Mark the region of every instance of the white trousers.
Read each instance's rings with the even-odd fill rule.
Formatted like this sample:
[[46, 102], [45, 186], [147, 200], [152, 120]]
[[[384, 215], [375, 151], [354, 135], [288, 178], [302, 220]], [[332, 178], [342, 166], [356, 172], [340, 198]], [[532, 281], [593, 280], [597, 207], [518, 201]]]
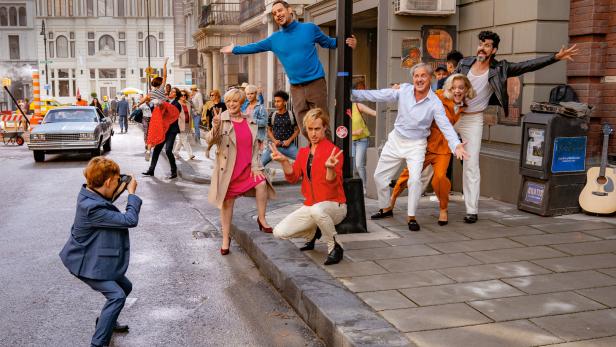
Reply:
[[463, 142], [467, 142], [465, 149], [471, 158], [463, 160], [463, 191], [466, 209], [466, 213], [471, 214], [478, 214], [478, 203], [480, 195], [480, 173], [479, 160], [483, 129], [483, 113], [469, 115], [463, 115], [454, 126], [455, 130], [460, 134]]
[[335, 225], [339, 224], [346, 217], [347, 209], [346, 204], [341, 204], [337, 202], [325, 201], [309, 206], [304, 205], [297, 210], [293, 212], [276, 225], [273, 231], [274, 237], [283, 239], [296, 238], [303, 238], [308, 241], [312, 239], [316, 231], [317, 225], [320, 229], [322, 234], [322, 239], [328, 244], [328, 254], [333, 250], [335, 243], [334, 238], [336, 234]]
[[184, 132], [180, 132], [178, 138], [178, 139], [174, 145], [173, 152], [176, 155], [178, 155], [180, 150], [183, 146], [187, 151], [190, 157], [194, 156], [193, 155], [193, 152], [191, 146], [189, 142], [189, 133]]
[[[381, 153], [374, 175], [374, 179], [378, 193], [379, 207], [383, 209], [389, 207], [390, 197], [390, 189], [389, 184], [391, 180], [397, 172], [401, 163], [406, 161], [407, 167], [409, 171], [409, 182], [420, 182], [421, 173], [425, 156], [427, 139], [411, 140], [403, 138], [393, 130], [389, 135], [388, 139]], [[408, 216], [415, 216], [415, 214], [423, 188], [421, 184], [410, 183], [409, 187], [408, 202]]]

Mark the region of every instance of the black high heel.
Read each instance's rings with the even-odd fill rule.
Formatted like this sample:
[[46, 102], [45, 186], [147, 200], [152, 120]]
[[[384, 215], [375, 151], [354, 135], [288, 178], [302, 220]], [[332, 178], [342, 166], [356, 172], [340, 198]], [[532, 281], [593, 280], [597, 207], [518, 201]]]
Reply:
[[261, 223], [259, 217], [257, 217], [257, 219], [259, 230], [264, 232], [265, 233], [273, 233], [273, 228], [271, 227], [264, 227]]
[[314, 250], [316, 240], [321, 238], [322, 235], [321, 232], [320, 228], [317, 227], [315, 234], [311, 240], [307, 242], [306, 242], [304, 246], [300, 248], [300, 251], [303, 251]]

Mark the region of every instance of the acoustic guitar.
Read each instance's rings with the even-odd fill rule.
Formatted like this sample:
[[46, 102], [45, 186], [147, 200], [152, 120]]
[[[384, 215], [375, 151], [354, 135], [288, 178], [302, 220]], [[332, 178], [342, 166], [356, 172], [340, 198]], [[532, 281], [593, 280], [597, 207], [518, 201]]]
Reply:
[[603, 138], [603, 142], [601, 163], [601, 167], [593, 167], [588, 170], [587, 175], [587, 181], [585, 186], [579, 196], [579, 203], [583, 210], [587, 212], [601, 214], [608, 214], [616, 212], [616, 169], [611, 167], [607, 167], [607, 156], [609, 136], [614, 131], [610, 124], [606, 123], [602, 125]]

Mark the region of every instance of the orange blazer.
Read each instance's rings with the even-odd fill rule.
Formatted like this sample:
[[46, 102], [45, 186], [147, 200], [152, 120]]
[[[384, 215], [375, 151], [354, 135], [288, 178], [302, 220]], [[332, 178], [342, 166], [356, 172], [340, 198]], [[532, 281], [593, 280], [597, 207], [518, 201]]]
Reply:
[[[448, 143], [444, 136], [434, 121], [433, 120], [431, 127], [431, 132], [427, 140], [427, 152], [437, 154], [450, 154], [451, 152], [449, 148]], [[443, 90], [438, 90], [435, 92], [443, 104], [447, 117], [453, 126], [460, 118], [464, 108], [460, 106], [456, 114], [453, 100], [448, 99], [443, 96]]]

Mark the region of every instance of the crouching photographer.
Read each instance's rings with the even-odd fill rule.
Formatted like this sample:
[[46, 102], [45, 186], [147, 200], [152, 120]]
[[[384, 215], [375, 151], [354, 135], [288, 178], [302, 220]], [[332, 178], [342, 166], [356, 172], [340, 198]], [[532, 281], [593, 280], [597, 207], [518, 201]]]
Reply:
[[[70, 272], [93, 289], [104, 295], [107, 300], [96, 322], [94, 334], [90, 346], [108, 346], [113, 332], [128, 332], [128, 326], [118, 324], [117, 319], [132, 288], [132, 284], [125, 276], [128, 267], [130, 248], [128, 230], [137, 226], [142, 201], [135, 193], [138, 184], [132, 176], [121, 175], [119, 165], [112, 160], [101, 156], [91, 159], [84, 171], [86, 182], [78, 194], [75, 218], [68, 241], [60, 253], [60, 257], [63, 263]], [[124, 190], [128, 190], [128, 202], [124, 214], [112, 204]]]

